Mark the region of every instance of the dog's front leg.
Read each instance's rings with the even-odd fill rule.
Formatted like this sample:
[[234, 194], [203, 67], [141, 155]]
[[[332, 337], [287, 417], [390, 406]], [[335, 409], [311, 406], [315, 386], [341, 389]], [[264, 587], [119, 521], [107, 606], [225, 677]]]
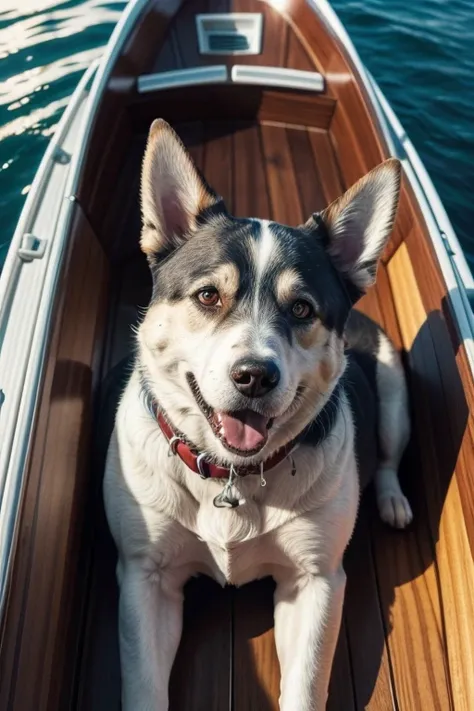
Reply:
[[182, 629], [183, 581], [169, 574], [138, 562], [132, 562], [120, 567], [119, 575], [120, 587], [119, 620], [119, 631], [122, 680], [122, 711], [167, 711], [169, 706], [168, 691], [170, 673], [180, 640]]
[[277, 580], [277, 586], [275, 594], [275, 639], [281, 671], [281, 684], [280, 707], [281, 711], [323, 711], [326, 707], [328, 688], [333, 658], [340, 626], [346, 577], [342, 567], [335, 572], [325, 576], [307, 575], [303, 576], [295, 574]]

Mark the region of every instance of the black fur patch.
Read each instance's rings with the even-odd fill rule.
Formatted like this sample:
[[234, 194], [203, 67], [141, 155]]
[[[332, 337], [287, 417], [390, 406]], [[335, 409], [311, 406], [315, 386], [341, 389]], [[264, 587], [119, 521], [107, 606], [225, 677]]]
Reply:
[[[153, 284], [152, 302], [164, 300], [171, 302], [181, 300], [189, 294], [195, 282], [207, 274], [211, 275], [218, 267], [226, 263], [235, 264], [239, 274], [239, 286], [234, 307], [228, 312], [226, 319], [243, 318], [250, 312], [256, 284], [255, 271], [255, 248], [262, 237], [262, 224], [259, 220], [234, 218], [221, 209], [213, 212], [210, 216], [202, 215], [200, 226], [187, 242], [163, 259], [152, 264]], [[275, 250], [264, 273], [259, 289], [259, 311], [271, 320], [275, 329], [291, 342], [294, 323], [287, 312], [278, 304], [275, 296], [277, 279], [283, 270], [290, 268], [298, 273], [305, 288], [318, 304], [318, 310], [325, 327], [342, 335], [351, 305], [345, 285], [332, 264], [324, 245], [323, 235], [318, 228], [309, 230], [307, 226], [296, 228], [268, 222], [275, 244]]]

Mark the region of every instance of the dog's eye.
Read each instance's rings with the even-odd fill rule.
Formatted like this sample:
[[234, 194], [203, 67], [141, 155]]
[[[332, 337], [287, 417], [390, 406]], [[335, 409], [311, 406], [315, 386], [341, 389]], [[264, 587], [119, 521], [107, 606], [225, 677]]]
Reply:
[[303, 300], [297, 300], [293, 305], [291, 311], [294, 317], [300, 320], [304, 320], [309, 318], [314, 315], [314, 310], [312, 306], [307, 302]]
[[220, 299], [218, 291], [212, 287], [207, 287], [197, 292], [197, 298], [200, 303], [204, 306], [209, 307], [213, 307], [221, 304]]

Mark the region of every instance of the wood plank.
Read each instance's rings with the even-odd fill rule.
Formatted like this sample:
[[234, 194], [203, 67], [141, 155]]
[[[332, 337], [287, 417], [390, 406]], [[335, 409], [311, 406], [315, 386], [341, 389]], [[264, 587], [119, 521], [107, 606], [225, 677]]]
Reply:
[[[103, 211], [101, 242], [111, 260], [116, 262], [136, 252], [138, 246], [141, 227], [140, 216], [140, 201], [139, 197], [141, 166], [146, 144], [146, 134], [127, 139], [127, 152], [123, 155], [121, 164], [113, 179], [114, 189], [114, 199], [107, 198]], [[121, 209], [116, 209], [119, 204]]]
[[70, 673], [67, 667], [72, 664], [68, 651], [70, 627], [77, 623], [72, 603], [81, 581], [77, 577], [80, 538], [83, 524], [83, 509], [88, 481], [87, 459], [93, 374], [98, 365], [94, 358], [106, 300], [107, 268], [103, 253], [80, 208], [76, 204], [68, 256], [58, 294], [60, 305], [56, 304], [55, 331], [49, 351], [47, 371], [41, 397], [29, 463], [10, 593], [4, 625], [0, 658], [0, 707], [13, 711], [30, 708], [52, 711], [61, 708], [62, 681]]
[[389, 631], [388, 641], [391, 665], [393, 672], [398, 708], [419, 711], [428, 707], [442, 710], [450, 708], [450, 684], [449, 673], [446, 667], [446, 649], [443, 637], [443, 619], [440, 596], [429, 534], [421, 517], [419, 529], [401, 534], [382, 529], [382, 524], [376, 524], [374, 536], [380, 592], [385, 622]]
[[255, 0], [231, 0], [231, 12], [258, 12], [263, 14], [263, 26], [262, 49], [261, 53], [257, 55], [242, 55], [230, 58], [229, 64], [246, 64], [272, 66], [280, 67], [285, 65], [287, 53], [287, 46], [290, 29], [287, 22], [281, 14], [269, 4]]
[[[380, 599], [370, 532], [370, 520], [378, 516], [373, 500], [372, 489], [365, 494], [360, 507], [356, 529], [345, 556], [344, 565], [348, 579], [345, 600], [345, 621], [347, 632], [348, 653], [351, 663], [352, 678], [350, 692], [354, 686], [355, 708], [370, 711], [394, 711], [397, 707], [394, 702], [389, 655], [385, 638], [385, 625], [390, 611], [382, 605], [390, 601]], [[342, 709], [350, 708], [349, 700], [338, 707]]]
[[183, 68], [183, 64], [179, 49], [176, 30], [174, 23], [169, 28], [160, 51], [158, 52], [157, 57], [153, 64], [152, 73], [170, 71]]
[[236, 84], [228, 84], [214, 85], [210, 84], [176, 89], [161, 90], [144, 95], [136, 95], [130, 101], [129, 110], [135, 132], [146, 132], [154, 118], [158, 116], [171, 123], [182, 122], [184, 117], [189, 121], [214, 121], [219, 120], [240, 121], [251, 121], [256, 120], [327, 129], [331, 123], [336, 105], [333, 99], [325, 96], [297, 90], [277, 89], [268, 89], [257, 86], [244, 86]]
[[169, 0], [165, 3], [160, 0], [150, 0], [144, 8], [139, 19], [133, 27], [113, 70], [111, 75], [112, 81], [109, 86], [113, 88], [113, 78], [135, 77], [151, 71], [154, 64], [173, 20], [185, 0]]
[[[403, 243], [389, 263], [388, 267], [404, 341], [409, 352], [408, 357], [413, 375], [411, 379], [415, 401], [415, 422], [419, 444], [428, 522], [436, 547], [437, 573], [442, 596], [443, 623], [438, 625], [449, 667], [449, 675], [454, 708], [471, 708], [474, 698], [473, 682], [466, 659], [473, 659], [473, 635], [469, 625], [460, 625], [455, 620], [472, 620], [474, 615], [473, 605], [474, 567], [471, 554], [466, 555], [469, 548], [467, 530], [460, 503], [458, 477], [464, 463], [459, 457], [459, 448], [466, 445], [458, 438], [463, 436], [466, 423], [456, 432], [451, 428], [454, 409], [443, 388], [441, 371], [446, 367], [446, 358], [439, 360], [442, 351], [438, 350], [438, 339], [434, 342], [432, 325], [439, 317], [439, 312], [426, 313], [407, 248]], [[438, 683], [443, 678], [442, 665], [433, 663]], [[458, 631], [455, 637], [446, 622], [448, 618]], [[433, 633], [428, 638], [432, 646], [437, 640]], [[449, 387], [456, 390], [456, 381]], [[452, 613], [456, 609], [456, 619]]]
[[[106, 123], [97, 128], [95, 132], [95, 142], [94, 157], [86, 160], [82, 167], [78, 192], [79, 200], [107, 255], [111, 237], [104, 227], [106, 216], [110, 213], [111, 203], [111, 186], [116, 184], [122, 163], [128, 154], [128, 148], [133, 139], [129, 118], [125, 111], [121, 110], [118, 104], [115, 100], [110, 99], [110, 114]], [[104, 98], [104, 104], [108, 104], [109, 100]]]
[[233, 707], [234, 711], [278, 711], [280, 676], [279, 665], [275, 647], [273, 625], [273, 599], [274, 585], [273, 580], [267, 579], [246, 585], [234, 591], [233, 623], [234, 635], [234, 662]]
[[384, 328], [384, 317], [376, 290], [371, 288], [355, 305], [355, 309], [364, 313], [375, 321]]
[[288, 39], [285, 66], [304, 71], [319, 71], [319, 68], [315, 66], [315, 62], [310, 57], [301, 41], [292, 29], [290, 29]]
[[[315, 95], [304, 91], [276, 90], [262, 90], [261, 98], [256, 117], [261, 121], [277, 122], [304, 127], [312, 127], [326, 129], [331, 125], [336, 105], [331, 98], [321, 95]], [[254, 87], [250, 87], [245, 90], [252, 91]]]
[[415, 216], [412, 204], [412, 200], [408, 192], [406, 179], [402, 172], [402, 182], [399, 203], [395, 222], [389, 242], [382, 255], [382, 262], [387, 263], [403, 240], [409, 235], [415, 223]]
[[396, 312], [392, 290], [386, 266], [381, 262], [377, 272], [377, 281], [375, 287], [372, 291], [376, 294], [380, 306], [381, 314], [381, 323], [399, 352], [401, 352], [403, 347], [403, 342], [400, 329], [397, 312]]
[[[353, 65], [344, 46], [327, 27], [321, 14], [304, 0], [292, 0], [284, 9], [291, 22], [293, 29], [316, 67], [326, 78], [328, 95], [338, 99], [338, 106], [348, 112], [351, 118], [350, 125], [357, 126], [359, 133], [354, 137], [353, 148], [356, 152], [356, 165], [360, 157], [368, 161], [369, 167], [376, 164], [388, 155], [387, 147], [379, 127], [378, 121], [373, 111], [357, 70]], [[343, 135], [337, 126], [336, 137], [338, 142], [343, 140]], [[359, 140], [363, 145], [363, 155], [359, 156]], [[353, 169], [348, 164], [348, 169], [351, 175]], [[348, 126], [349, 122], [344, 122], [344, 127]]]
[[293, 164], [293, 168], [300, 196], [303, 212], [305, 222], [312, 214], [325, 208], [327, 204], [317, 168], [315, 162], [308, 133], [306, 129], [287, 129], [286, 134], [291, 153]]
[[210, 186], [222, 196], [226, 205], [228, 210], [232, 213], [233, 207], [233, 153], [232, 144], [233, 126], [228, 123], [210, 122], [205, 124], [204, 133], [204, 142], [203, 173]]
[[335, 151], [329, 135], [327, 131], [314, 129], [308, 131], [308, 135], [318, 172], [324, 195], [324, 207], [342, 195], [347, 186], [344, 184]]
[[[383, 155], [375, 150], [369, 153], [368, 146], [365, 142], [365, 135], [366, 127], [362, 124], [354, 124], [352, 113], [353, 108], [351, 104], [338, 101], [335, 108], [330, 130], [331, 138], [343, 178], [344, 184], [349, 187], [362, 177], [372, 168], [382, 161]], [[361, 134], [364, 134], [364, 141], [361, 140]]]
[[[242, 123], [237, 125], [233, 137], [234, 194], [234, 211], [237, 216], [244, 217], [257, 217], [264, 219], [270, 219], [270, 210], [268, 192], [259, 126], [255, 123]], [[252, 160], [248, 160], [247, 156], [252, 156]]]
[[[77, 665], [77, 699], [75, 707], [78, 711], [102, 711], [106, 709], [120, 711], [121, 689], [118, 626], [118, 609], [119, 593], [115, 573], [117, 552], [109, 530], [102, 504], [101, 485], [95, 491], [95, 502], [92, 506], [91, 526], [93, 538], [92, 545], [92, 557], [88, 559], [88, 590], [85, 599], [84, 632]], [[103, 412], [108, 421], [108, 428], [103, 420], [97, 423], [98, 431], [104, 432], [108, 430], [101, 444], [107, 446], [114, 420], [117, 398], [108, 406], [108, 412]], [[94, 469], [99, 485], [102, 483], [106, 455], [104, 451], [101, 464]], [[108, 393], [102, 392], [106, 398]]]
[[171, 675], [170, 686], [170, 710], [175, 711], [195, 711], [202, 708], [211, 711], [224, 711], [231, 708], [231, 675], [232, 653], [231, 643], [232, 627], [232, 591], [229, 587], [223, 590], [214, 582], [204, 576], [192, 581], [186, 586], [183, 622], [183, 634]]
[[175, 129], [199, 170], [203, 171], [204, 145], [204, 125], [200, 122], [180, 122], [174, 125]]
[[216, 11], [212, 9], [210, 0], [193, 0], [193, 2], [185, 2], [177, 14], [173, 22], [173, 28], [176, 39], [177, 50], [181, 67], [197, 67], [207, 64], [226, 63], [221, 61], [221, 58], [214, 55], [206, 56], [199, 55], [195, 18], [195, 14], [212, 12]]
[[281, 127], [268, 125], [262, 125], [260, 130], [262, 142], [265, 168], [269, 192], [271, 213], [271, 219], [289, 225], [297, 225], [303, 223], [303, 214], [297, 182], [292, 161], [290, 147], [285, 129]]
[[353, 682], [349, 651], [347, 636], [346, 616], [344, 614], [342, 621], [335, 653], [328, 692], [327, 711], [356, 711], [354, 696]]
[[[460, 493], [471, 551], [474, 557], [474, 495], [471, 474], [473, 464], [472, 453], [474, 446], [474, 419], [471, 414], [466, 418], [466, 402], [468, 408], [472, 413], [474, 400], [474, 389], [471, 371], [452, 311], [450, 300], [435, 251], [429, 237], [420, 208], [414, 201], [413, 193], [410, 186], [406, 185], [408, 195], [411, 200], [415, 220], [413, 228], [406, 236], [406, 244], [424, 307], [430, 315], [430, 329], [436, 336], [436, 352], [443, 365], [441, 371], [444, 375], [444, 393], [450, 403], [451, 416], [450, 423], [455, 428], [454, 437], [454, 445], [458, 454], [457, 481]], [[460, 375], [451, 383], [453, 376], [456, 372]]]

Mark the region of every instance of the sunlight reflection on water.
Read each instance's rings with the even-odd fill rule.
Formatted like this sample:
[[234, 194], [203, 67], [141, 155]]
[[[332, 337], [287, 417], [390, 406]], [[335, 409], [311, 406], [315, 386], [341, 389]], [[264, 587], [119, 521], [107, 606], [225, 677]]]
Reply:
[[61, 2], [54, 0], [1, 0], [0, 7], [0, 209], [2, 216], [2, 229], [0, 233], [0, 266], [5, 254], [26, 194], [47, 143], [82, 73], [100, 54], [127, 1], [105, 2], [98, 0], [68, 0]]

